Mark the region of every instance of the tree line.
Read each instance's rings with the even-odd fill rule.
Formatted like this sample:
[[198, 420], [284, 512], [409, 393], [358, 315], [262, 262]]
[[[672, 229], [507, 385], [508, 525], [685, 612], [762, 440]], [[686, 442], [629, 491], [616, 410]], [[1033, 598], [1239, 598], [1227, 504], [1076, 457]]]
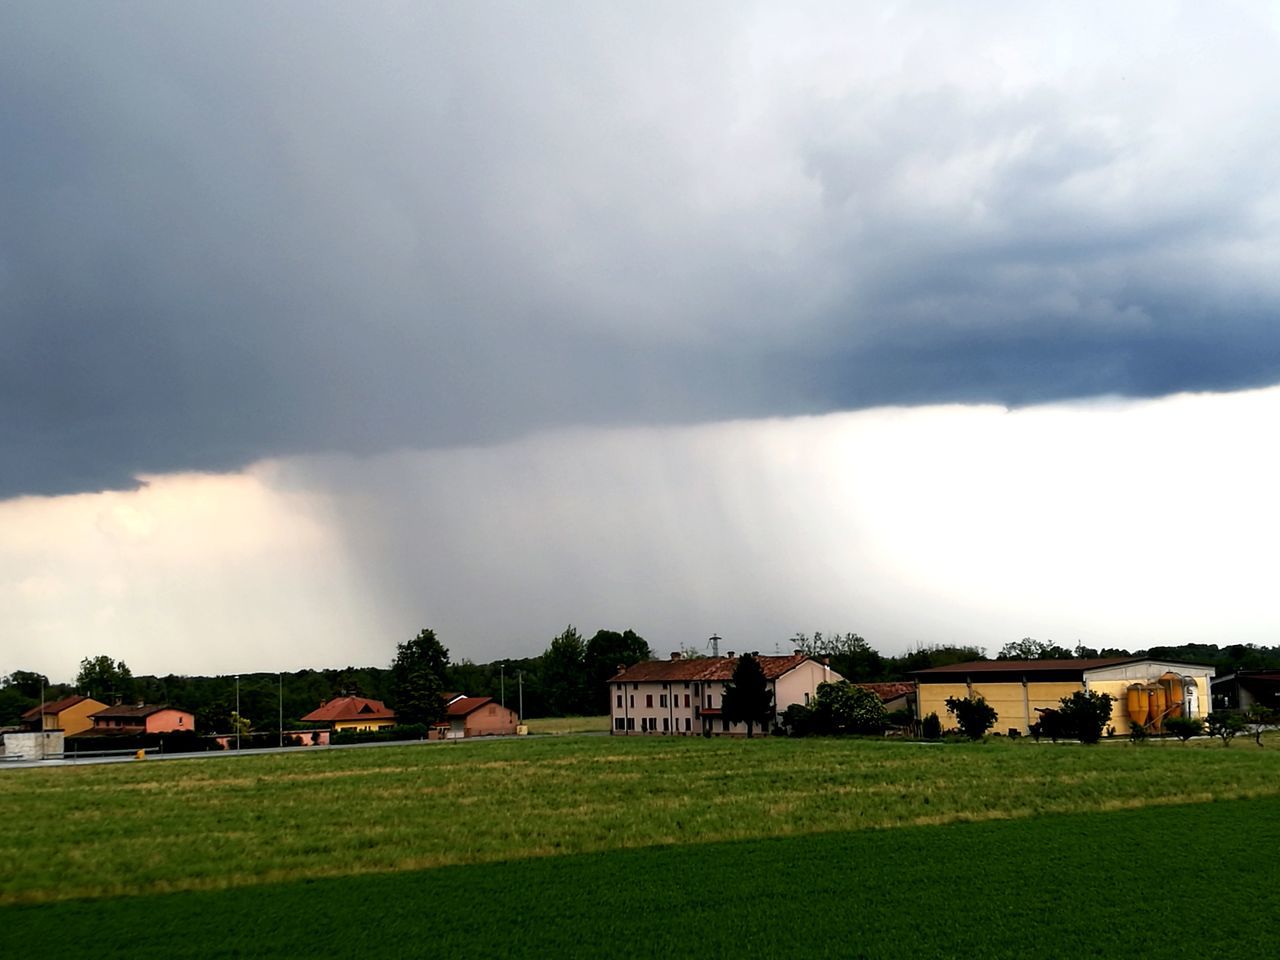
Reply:
[[[397, 647], [396, 659], [388, 666], [239, 674], [240, 715], [259, 730], [277, 730], [282, 711], [285, 730], [302, 727], [299, 718], [335, 696], [353, 694], [386, 702], [407, 716], [422, 717], [443, 691], [491, 697], [517, 709], [522, 699], [524, 717], [599, 715], [609, 712], [607, 680], [618, 669], [653, 657], [649, 643], [633, 630], [599, 630], [587, 639], [570, 624], [537, 656], [475, 663], [465, 658], [455, 663], [432, 631], [426, 630]], [[74, 684], [54, 684], [38, 672], [18, 669], [0, 679], [0, 726], [16, 725], [22, 713], [40, 703], [41, 692], [48, 703], [77, 691], [105, 702], [165, 703], [194, 713], [199, 730], [225, 732], [234, 729], [237, 676], [134, 676], [128, 665], [105, 654], [82, 659]], [[983, 648], [961, 645], [922, 645], [898, 655], [883, 655], [856, 632], [798, 632], [786, 642], [785, 649], [829, 660], [833, 669], [853, 682], [907, 680], [913, 671], [986, 658]], [[1201, 644], [1150, 647], [1144, 650], [1060, 645], [1027, 637], [1004, 645], [994, 659], [1070, 659], [1144, 655], [1164, 659], [1212, 664], [1219, 676], [1244, 670], [1280, 669], [1280, 647]], [[703, 656], [701, 649], [684, 647], [685, 657]]]

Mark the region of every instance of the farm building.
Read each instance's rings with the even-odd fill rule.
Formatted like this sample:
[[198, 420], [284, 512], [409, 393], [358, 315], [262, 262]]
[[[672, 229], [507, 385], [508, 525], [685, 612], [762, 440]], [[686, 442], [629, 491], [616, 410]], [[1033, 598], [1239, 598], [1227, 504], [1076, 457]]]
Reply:
[[99, 710], [91, 715], [93, 726], [87, 733], [117, 735], [156, 734], [195, 730], [195, 718], [192, 713], [163, 705], [138, 704], [133, 706], [118, 705]]
[[47, 731], [60, 730], [67, 735], [74, 735], [93, 727], [92, 715], [97, 712], [106, 709], [108, 705], [91, 698], [80, 695], [72, 695], [60, 700], [34, 707], [22, 714], [21, 720], [23, 729], [29, 731]]
[[935, 712], [946, 728], [949, 722], [945, 699], [982, 696], [999, 714], [992, 732], [1026, 734], [1038, 718], [1037, 709], [1057, 708], [1061, 699], [1081, 690], [1109, 694], [1114, 700], [1110, 725], [1119, 735], [1127, 735], [1134, 721], [1153, 731], [1162, 730], [1164, 721], [1173, 716], [1202, 717], [1211, 709], [1210, 688], [1213, 666], [1134, 657], [1090, 659], [976, 661], [916, 671], [918, 715], [922, 718]]
[[326, 723], [333, 732], [348, 731], [372, 731], [396, 726], [396, 714], [381, 701], [355, 696], [343, 696], [324, 702], [315, 710], [301, 718], [302, 722]]
[[[731, 651], [727, 657], [686, 659], [674, 652], [669, 660], [648, 661], [622, 668], [609, 680], [611, 711], [611, 732], [616, 735], [637, 734], [667, 734], [671, 735], [710, 734], [746, 735], [745, 724], [731, 723], [722, 714], [723, 694], [737, 664], [737, 659]], [[820, 683], [844, 679], [827, 665], [802, 654], [788, 656], [756, 656], [774, 695], [775, 710], [779, 715], [791, 704], [811, 702]]]
[[445, 739], [458, 739], [470, 737], [516, 734], [519, 721], [517, 713], [488, 697], [469, 697], [462, 694], [447, 695], [447, 704], [445, 716], [436, 726], [439, 736]]
[[1213, 695], [1215, 707], [1245, 710], [1256, 704], [1272, 709], [1280, 708], [1280, 671], [1272, 670], [1240, 671], [1213, 680]]

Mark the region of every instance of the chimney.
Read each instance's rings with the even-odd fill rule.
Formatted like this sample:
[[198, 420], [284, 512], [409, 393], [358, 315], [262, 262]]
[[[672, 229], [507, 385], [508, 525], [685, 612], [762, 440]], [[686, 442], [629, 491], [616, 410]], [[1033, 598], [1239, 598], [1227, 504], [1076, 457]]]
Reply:
[[731, 659], [735, 658], [735, 652], [731, 650], [727, 652], [727, 658]]
[[672, 651], [669, 658], [673, 661], [677, 661], [681, 660], [683, 654], [679, 651]]
[[618, 664], [616, 668], [616, 673], [622, 673], [627, 669], [625, 664]]
[[752, 651], [751, 656], [755, 658], [757, 658], [760, 656], [759, 651]]

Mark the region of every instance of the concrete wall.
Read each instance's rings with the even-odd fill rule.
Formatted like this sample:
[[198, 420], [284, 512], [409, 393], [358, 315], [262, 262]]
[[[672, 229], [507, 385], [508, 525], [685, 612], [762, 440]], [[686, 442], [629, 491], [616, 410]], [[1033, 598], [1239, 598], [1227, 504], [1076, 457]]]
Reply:
[[28, 760], [42, 759], [51, 755], [60, 755], [64, 749], [64, 733], [60, 731], [31, 731], [29, 732], [11, 732], [3, 735], [2, 755], [8, 758], [20, 757]]

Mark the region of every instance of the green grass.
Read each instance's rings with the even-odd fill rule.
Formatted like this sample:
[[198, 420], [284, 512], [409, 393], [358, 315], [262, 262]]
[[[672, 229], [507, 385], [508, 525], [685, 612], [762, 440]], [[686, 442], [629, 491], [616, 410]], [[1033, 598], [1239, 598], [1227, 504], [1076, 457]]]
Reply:
[[662, 846], [1121, 810], [1182, 803], [1280, 796], [1280, 752], [1253, 747], [1106, 744], [1091, 748], [1009, 742], [935, 747], [889, 741], [549, 738], [424, 745], [0, 772], [0, 807], [6, 814], [0, 837], [0, 862], [17, 866], [0, 872], [0, 904], [206, 890]]
[[542, 718], [526, 720], [530, 734], [567, 734], [590, 733], [607, 733], [610, 729], [610, 716], [571, 717]]
[[880, 831], [856, 831], [726, 843], [690, 844], [161, 896], [75, 901], [0, 909], [0, 956], [19, 956], [42, 944], [93, 957], [174, 958], [234, 956], [360, 957], [418, 955], [458, 958], [537, 957], [954, 957], [1256, 957], [1268, 951], [1280, 902], [1277, 885], [1258, 881], [1241, 890], [1242, 873], [1280, 843], [1280, 800], [1268, 798]]

